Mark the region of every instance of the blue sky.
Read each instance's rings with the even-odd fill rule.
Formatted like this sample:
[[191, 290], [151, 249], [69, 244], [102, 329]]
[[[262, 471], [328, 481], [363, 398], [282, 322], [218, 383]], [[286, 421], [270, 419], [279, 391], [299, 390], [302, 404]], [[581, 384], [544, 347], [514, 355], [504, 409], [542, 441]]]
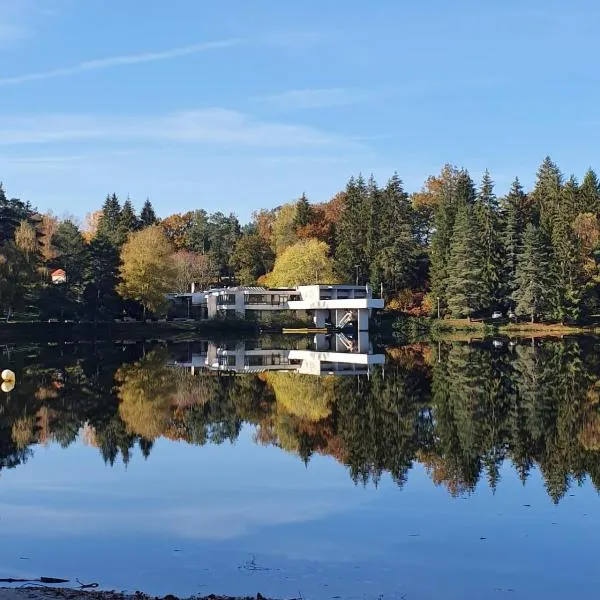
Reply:
[[597, 33], [600, 5], [596, 0], [507, 0], [492, 2], [477, 0], [302, 0], [170, 0], [0, 0], [0, 177], [9, 193], [29, 200], [41, 209], [80, 216], [98, 207], [108, 191], [131, 196], [138, 208], [148, 195], [161, 215], [198, 208], [236, 212], [245, 221], [254, 209], [276, 206], [305, 192], [312, 201], [324, 201], [343, 187], [350, 174], [373, 172], [382, 182], [396, 169], [411, 192], [447, 161], [468, 168], [476, 179], [488, 166], [502, 193], [516, 174], [529, 185], [542, 158], [549, 153], [565, 172], [581, 176], [588, 166], [600, 166], [597, 59]]

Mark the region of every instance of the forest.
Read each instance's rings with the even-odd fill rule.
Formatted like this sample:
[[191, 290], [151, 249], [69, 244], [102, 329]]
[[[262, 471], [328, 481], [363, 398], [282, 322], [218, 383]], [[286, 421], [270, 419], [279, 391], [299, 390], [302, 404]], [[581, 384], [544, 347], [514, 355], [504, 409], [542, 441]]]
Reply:
[[161, 437], [200, 446], [236, 441], [245, 423], [253, 428], [255, 442], [290, 452], [308, 465], [315, 454], [331, 456], [346, 467], [349, 477], [358, 485], [376, 485], [385, 475], [403, 487], [416, 463], [424, 465], [433, 483], [445, 487], [452, 496], [470, 494], [482, 480], [493, 489], [501, 485], [504, 463], [525, 483], [536, 468], [541, 472], [549, 497], [556, 503], [587, 476], [600, 490], [600, 413], [600, 361], [592, 339], [541, 342], [525, 342], [498, 351], [491, 343], [440, 343], [389, 348], [386, 369], [376, 368], [370, 377], [316, 377], [280, 372], [231, 376], [204, 371], [193, 373], [167, 365], [170, 359], [194, 351], [185, 343], [165, 345], [87, 345], [35, 346], [14, 350], [13, 362], [19, 384], [10, 394], [0, 397], [0, 470], [15, 468], [34, 456], [35, 445], [53, 442], [66, 447], [80, 440], [97, 449], [99, 458], [110, 464], [151, 458], [154, 443]]
[[[122, 203], [115, 193], [108, 195], [100, 209], [87, 215], [84, 223], [38, 212], [31, 203], [8, 197], [0, 186], [0, 308], [5, 318], [34, 319], [60, 318], [98, 321], [165, 313], [165, 293], [218, 284], [285, 286], [312, 283], [353, 282], [370, 285], [385, 297], [387, 308], [413, 314], [460, 318], [485, 317], [496, 311], [523, 319], [573, 323], [593, 319], [600, 311], [600, 220], [600, 183], [593, 169], [586, 170], [580, 183], [574, 175], [566, 177], [548, 156], [538, 169], [532, 190], [524, 190], [517, 177], [505, 195], [497, 196], [492, 176], [486, 170], [481, 182], [474, 182], [467, 170], [446, 164], [438, 175], [430, 176], [419, 191], [408, 193], [397, 173], [382, 187], [372, 178], [352, 177], [336, 196], [323, 203], [310, 203], [305, 195], [272, 209], [257, 210], [245, 225], [235, 215], [199, 209], [158, 218], [149, 199], [137, 213], [129, 197]], [[59, 268], [66, 272], [65, 283], [52, 284], [51, 274]]]

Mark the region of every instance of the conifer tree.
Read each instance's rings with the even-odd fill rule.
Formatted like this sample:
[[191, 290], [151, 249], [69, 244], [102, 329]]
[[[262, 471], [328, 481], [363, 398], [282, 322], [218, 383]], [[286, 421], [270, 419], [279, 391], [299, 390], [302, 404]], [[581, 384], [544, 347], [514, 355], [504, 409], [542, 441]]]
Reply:
[[311, 221], [313, 211], [311, 206], [304, 192], [298, 201], [297, 200], [296, 207], [296, 212], [294, 220], [294, 225], [296, 229], [307, 226]]
[[105, 239], [111, 243], [115, 247], [119, 245], [121, 236], [120, 228], [121, 208], [117, 194], [107, 195], [107, 196], [102, 208], [102, 213], [98, 223], [97, 236]]
[[579, 190], [579, 194], [578, 213], [590, 213], [598, 215], [600, 212], [600, 183], [595, 172], [590, 168], [586, 172]]
[[563, 180], [563, 177], [557, 165], [547, 156], [539, 168], [537, 173], [537, 177], [534, 189], [531, 194], [532, 199], [535, 211], [536, 222], [542, 227], [548, 236], [551, 236], [554, 218], [559, 206]]
[[371, 245], [372, 249], [370, 258], [371, 268], [371, 284], [377, 288], [382, 282], [386, 293], [391, 293], [409, 286], [415, 268], [416, 240], [413, 230], [412, 209], [408, 195], [404, 190], [399, 176], [395, 173], [384, 188], [374, 198], [374, 218], [372, 224]]
[[447, 290], [446, 303], [453, 316], [458, 317], [469, 317], [484, 306], [486, 301], [486, 288], [483, 278], [483, 258], [481, 252], [481, 246], [478, 239], [477, 221], [473, 214], [473, 208], [464, 203], [458, 210], [453, 231], [448, 266]]
[[476, 196], [473, 183], [467, 171], [456, 169], [447, 165], [443, 170], [440, 179], [440, 191], [434, 218], [434, 230], [430, 252], [430, 272], [431, 288], [433, 295], [438, 297], [445, 302], [447, 297], [448, 269], [450, 257], [451, 244], [457, 211], [462, 207], [472, 205]]
[[147, 198], [143, 206], [142, 210], [140, 214], [140, 219], [141, 228], [149, 227], [157, 222], [157, 218], [154, 210], [149, 198]]
[[345, 282], [357, 280], [361, 283], [365, 283], [369, 274], [370, 268], [367, 252], [368, 242], [368, 233], [370, 217], [370, 209], [368, 199], [368, 191], [363, 177], [359, 175], [358, 179], [350, 178], [345, 191], [345, 201], [343, 211], [336, 229], [336, 236], [337, 240], [335, 256], [335, 269], [341, 280]]
[[527, 197], [517, 176], [514, 181], [508, 194], [504, 197], [502, 202], [503, 240], [503, 285], [506, 296], [510, 297], [516, 288], [516, 272], [519, 254], [521, 250], [523, 236], [526, 226], [530, 219]]
[[484, 307], [497, 306], [503, 301], [502, 270], [502, 246], [500, 236], [500, 225], [498, 211], [498, 201], [494, 191], [494, 184], [488, 171], [486, 169], [475, 205], [475, 216], [479, 233], [478, 239], [481, 246], [482, 270], [482, 282], [485, 289]]
[[124, 203], [121, 212], [119, 220], [119, 225], [120, 243], [124, 243], [130, 233], [138, 229], [138, 219], [133, 208], [130, 198], [128, 197]]
[[560, 201], [556, 211], [553, 223], [551, 240], [556, 273], [555, 286], [555, 293], [557, 301], [556, 310], [556, 315], [563, 323], [565, 319], [577, 319], [579, 315], [579, 307], [581, 300], [583, 287], [581, 273], [581, 253], [578, 239], [573, 228], [573, 221], [576, 214], [579, 194], [576, 178], [571, 177], [562, 189]]
[[512, 295], [516, 305], [515, 309], [517, 314], [529, 314], [532, 322], [538, 317], [546, 317], [551, 315], [556, 308], [555, 279], [553, 271], [551, 250], [548, 242], [542, 230], [529, 223], [524, 231], [523, 244], [518, 260], [516, 276], [516, 288]]

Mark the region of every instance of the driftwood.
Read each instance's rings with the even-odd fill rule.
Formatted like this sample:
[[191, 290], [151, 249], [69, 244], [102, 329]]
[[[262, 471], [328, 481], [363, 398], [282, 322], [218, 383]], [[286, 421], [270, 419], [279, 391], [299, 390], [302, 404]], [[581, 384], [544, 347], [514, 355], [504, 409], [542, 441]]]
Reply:
[[12, 578], [0, 579], [0, 583], [26, 583], [33, 582], [38, 583], [51, 584], [66, 583], [71, 580], [66, 579], [47, 577], [41, 577], [37, 579], [30, 579]]

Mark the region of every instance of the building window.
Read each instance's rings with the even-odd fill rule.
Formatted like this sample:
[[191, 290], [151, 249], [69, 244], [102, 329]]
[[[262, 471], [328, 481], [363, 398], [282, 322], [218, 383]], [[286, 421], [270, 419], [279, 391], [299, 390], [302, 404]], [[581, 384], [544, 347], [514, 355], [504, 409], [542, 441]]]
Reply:
[[222, 294], [217, 297], [217, 304], [222, 306], [223, 305], [235, 305], [235, 294]]

